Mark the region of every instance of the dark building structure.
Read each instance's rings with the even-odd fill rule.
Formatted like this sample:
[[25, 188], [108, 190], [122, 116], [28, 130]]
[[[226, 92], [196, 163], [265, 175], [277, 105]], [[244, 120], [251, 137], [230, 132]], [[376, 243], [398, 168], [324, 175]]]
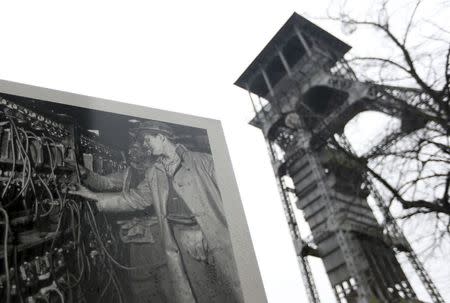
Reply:
[[[320, 302], [308, 261], [307, 256], [315, 256], [322, 259], [338, 302], [419, 302], [397, 259], [397, 254], [406, 254], [428, 292], [433, 302], [440, 303], [444, 301], [387, 208], [383, 200], [361, 170], [343, 153], [330, 147], [326, 141], [332, 136], [337, 136], [346, 142], [342, 131], [347, 122], [360, 112], [370, 110], [380, 111], [401, 118], [401, 109], [388, 95], [394, 94], [404, 99], [418, 93], [412, 89], [397, 87], [380, 86], [360, 81], [343, 58], [350, 46], [299, 15], [294, 13], [237, 80], [234, 84], [248, 91], [256, 114], [250, 124], [261, 129], [266, 139], [280, 190], [286, 215], [310, 302]], [[294, 202], [302, 212], [311, 229], [313, 241], [306, 241], [301, 237], [293, 209]], [[373, 195], [385, 218], [383, 226], [378, 223], [366, 199], [369, 193]], [[286, 178], [291, 178], [295, 188], [286, 186]], [[290, 201], [294, 194], [296, 201]]]

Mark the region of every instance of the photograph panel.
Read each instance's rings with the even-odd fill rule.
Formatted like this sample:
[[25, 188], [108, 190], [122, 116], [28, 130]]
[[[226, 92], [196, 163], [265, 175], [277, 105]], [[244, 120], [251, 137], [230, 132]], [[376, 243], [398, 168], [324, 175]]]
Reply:
[[9, 228], [2, 229], [3, 247], [2, 287], [0, 295], [8, 302], [21, 302], [25, 300], [41, 300], [74, 302], [243, 302], [243, 298], [221, 194], [218, 183], [207, 130], [200, 128], [23, 97], [0, 92], [1, 120], [0, 130], [1, 202], [2, 218]]

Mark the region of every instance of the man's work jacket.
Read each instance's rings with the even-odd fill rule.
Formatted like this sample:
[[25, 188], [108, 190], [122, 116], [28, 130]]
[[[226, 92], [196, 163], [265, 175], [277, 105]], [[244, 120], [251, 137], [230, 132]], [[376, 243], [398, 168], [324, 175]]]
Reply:
[[[226, 281], [229, 287], [233, 290], [229, 302], [243, 302], [236, 266], [232, 251], [231, 243], [221, 197], [216, 180], [214, 166], [211, 155], [187, 150], [184, 146], [178, 145], [176, 151], [181, 160], [180, 164], [176, 168], [170, 175], [162, 162], [158, 162], [146, 171], [145, 178], [135, 189], [130, 189], [119, 194], [110, 194], [107, 199], [99, 199], [98, 206], [100, 210], [109, 211], [118, 211], [143, 210], [153, 206], [161, 228], [162, 240], [167, 261], [167, 266], [174, 285], [174, 295], [176, 302], [191, 303], [197, 302], [184, 266], [179, 246], [174, 236], [172, 227], [177, 221], [172, 217], [181, 217], [180, 220], [187, 219], [189, 215], [194, 217], [205, 237], [208, 247], [208, 253], [213, 259], [216, 267]], [[180, 214], [169, 213], [169, 198], [171, 187], [182, 200], [190, 211], [185, 218]]]

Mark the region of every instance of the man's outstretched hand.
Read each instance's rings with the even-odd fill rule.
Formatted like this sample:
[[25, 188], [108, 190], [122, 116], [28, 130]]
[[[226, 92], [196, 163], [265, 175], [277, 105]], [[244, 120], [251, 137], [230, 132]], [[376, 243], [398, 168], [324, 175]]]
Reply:
[[98, 200], [98, 197], [96, 193], [81, 185], [78, 185], [78, 190], [74, 191], [72, 190], [67, 193], [74, 195], [88, 199], [93, 200]]

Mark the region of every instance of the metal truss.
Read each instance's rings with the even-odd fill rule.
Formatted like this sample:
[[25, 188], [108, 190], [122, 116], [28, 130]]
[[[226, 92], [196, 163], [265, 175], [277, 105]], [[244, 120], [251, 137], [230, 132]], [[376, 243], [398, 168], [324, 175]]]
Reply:
[[305, 244], [305, 242], [301, 236], [295, 214], [292, 207], [292, 202], [289, 196], [290, 191], [286, 185], [282, 175], [281, 177], [278, 171], [279, 163], [275, 152], [272, 147], [270, 142], [267, 140], [267, 145], [277, 180], [277, 184], [282, 201], [283, 207], [290, 231], [291, 236], [294, 243], [304, 286], [310, 303], [320, 303], [320, 301], [308, 259], [302, 253], [301, 249]]
[[[374, 199], [377, 206], [380, 210], [383, 216], [383, 222], [384, 226], [388, 232], [388, 236], [392, 239], [394, 243], [398, 243], [402, 248], [397, 248], [397, 251], [404, 251], [407, 258], [413, 267], [428, 293], [433, 303], [445, 303], [437, 288], [415, 252], [414, 251], [399, 225], [394, 217], [391, 213], [388, 206], [380, 193], [368, 176], [366, 182], [366, 183]], [[341, 137], [342, 143], [347, 150], [352, 153], [355, 153], [344, 133]]]

